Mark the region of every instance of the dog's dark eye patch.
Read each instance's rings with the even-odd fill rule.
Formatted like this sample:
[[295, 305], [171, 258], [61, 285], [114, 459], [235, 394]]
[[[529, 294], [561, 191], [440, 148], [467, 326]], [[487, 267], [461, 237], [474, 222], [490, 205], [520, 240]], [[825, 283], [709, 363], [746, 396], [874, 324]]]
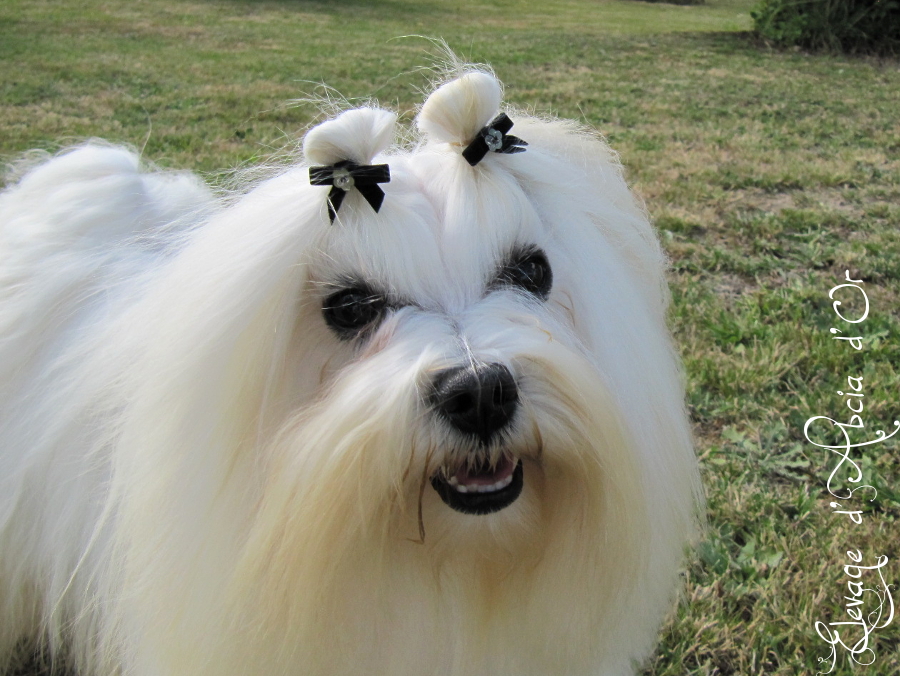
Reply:
[[322, 310], [325, 321], [340, 338], [347, 340], [355, 338], [374, 327], [382, 318], [388, 308], [388, 302], [385, 296], [364, 285], [360, 284], [340, 289], [328, 296], [324, 301]]
[[543, 300], [548, 298], [552, 285], [552, 271], [545, 253], [537, 247], [528, 247], [514, 251], [508, 260], [498, 272], [494, 282], [494, 286], [513, 286], [521, 289]]

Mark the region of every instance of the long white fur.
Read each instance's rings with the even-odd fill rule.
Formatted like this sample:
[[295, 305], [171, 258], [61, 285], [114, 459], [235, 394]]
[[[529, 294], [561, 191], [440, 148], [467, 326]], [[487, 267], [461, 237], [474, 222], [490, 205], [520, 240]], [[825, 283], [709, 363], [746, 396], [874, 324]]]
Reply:
[[[501, 86], [491, 74], [472, 71], [435, 90], [417, 119], [423, 141], [413, 148], [391, 148], [396, 116], [375, 108], [351, 110], [309, 131], [304, 142], [305, 162], [258, 186], [232, 205], [220, 203], [191, 175], [142, 170], [132, 152], [88, 143], [38, 167], [0, 196], [0, 674], [24, 651], [42, 649], [83, 676], [408, 675], [627, 675], [651, 652], [661, 620], [674, 601], [683, 549], [693, 535], [699, 490], [678, 365], [665, 324], [665, 259], [644, 213], [629, 192], [614, 156], [601, 139], [570, 124], [509, 112], [529, 149], [517, 155], [491, 154], [471, 168], [459, 151], [500, 109]], [[517, 379], [522, 404], [506, 443], [524, 463], [524, 493], [513, 505], [489, 516], [464, 515], [448, 509], [426, 479], [471, 448], [443, 426], [425, 402], [434, 373], [475, 360], [505, 364]], [[390, 294], [399, 306], [371, 336], [341, 342], [322, 320], [322, 300], [348, 278], [361, 278]], [[307, 166], [344, 160], [390, 163], [392, 178], [379, 214], [352, 191], [330, 225], [323, 188], [308, 185]], [[554, 285], [547, 303], [489, 282], [516, 244], [540, 246], [553, 266]]]

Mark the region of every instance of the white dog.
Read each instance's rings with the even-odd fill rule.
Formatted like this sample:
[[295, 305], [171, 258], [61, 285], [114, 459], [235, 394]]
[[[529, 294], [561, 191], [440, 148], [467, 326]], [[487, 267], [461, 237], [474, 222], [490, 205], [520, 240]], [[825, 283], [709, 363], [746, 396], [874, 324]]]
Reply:
[[414, 147], [393, 148], [395, 115], [375, 108], [353, 109], [312, 129], [304, 140], [305, 161], [228, 202], [216, 198], [192, 175], [142, 170], [133, 152], [97, 144], [83, 145], [35, 167], [0, 196], [0, 674], [37, 650], [82, 676], [435, 676], [624, 675], [647, 657], [676, 594], [683, 551], [695, 531], [698, 482], [678, 364], [665, 324], [664, 256], [642, 209], [628, 191], [615, 157], [601, 140], [570, 123], [501, 112], [501, 87], [493, 76], [472, 69], [432, 92], [416, 121], [422, 140]]

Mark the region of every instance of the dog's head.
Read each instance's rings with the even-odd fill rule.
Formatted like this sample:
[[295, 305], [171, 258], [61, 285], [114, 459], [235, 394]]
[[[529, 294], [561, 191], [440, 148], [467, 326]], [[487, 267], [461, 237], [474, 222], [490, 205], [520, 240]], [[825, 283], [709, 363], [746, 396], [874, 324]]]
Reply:
[[[308, 188], [312, 224], [307, 222], [304, 283], [292, 352], [298, 414], [288, 445], [312, 432], [331, 435], [347, 467], [365, 467], [374, 504], [422, 508], [420, 528], [443, 520], [468, 533], [490, 520], [535, 523], [561, 499], [544, 494], [576, 492], [588, 503], [597, 492], [593, 472], [642, 462], [630, 449], [660, 420], [673, 425], [649, 462], [661, 464], [673, 437], [686, 444], [679, 386], [663, 320], [666, 302], [662, 255], [644, 215], [626, 189], [618, 166], [601, 140], [568, 124], [513, 114], [518, 152], [488, 151], [473, 165], [465, 152], [500, 112], [500, 84], [487, 73], [471, 72], [437, 89], [425, 103], [417, 121], [426, 141], [413, 150], [375, 157], [390, 141], [391, 114], [375, 109], [352, 110], [311, 130], [304, 143], [308, 160], [318, 166], [389, 164], [391, 180], [382, 186], [386, 196], [377, 213], [360, 189], [350, 187], [337, 210], [329, 202], [336, 189]], [[322, 454], [310, 451], [310, 462], [319, 462]]]
[[[614, 156], [602, 140], [570, 123], [501, 111], [501, 85], [488, 73], [471, 71], [433, 91], [418, 115], [421, 142], [413, 148], [391, 148], [395, 115], [375, 108], [353, 109], [309, 131], [303, 147], [308, 162], [262, 185], [214, 220], [174, 265], [169, 290], [183, 294], [181, 317], [166, 314], [182, 345], [199, 346], [170, 368], [166, 407], [181, 414], [167, 447], [181, 445], [229, 516], [240, 547], [236, 584], [245, 597], [261, 598], [256, 625], [320, 638], [335, 622], [370, 649], [377, 644], [358, 615], [370, 607], [389, 614], [406, 604], [417, 609], [397, 622], [399, 632], [460, 635], [447, 641], [516, 642], [522, 661], [564, 659], [585, 664], [621, 644], [622, 664], [647, 649], [673, 591], [683, 547], [691, 530], [696, 474], [677, 363], [665, 324], [664, 257], [642, 209], [631, 196]], [[184, 491], [196, 502], [198, 488], [185, 479]], [[567, 615], [556, 627], [546, 624], [560, 609]], [[171, 344], [158, 349], [160, 365], [171, 355]], [[201, 302], [210, 312], [192, 316]]]

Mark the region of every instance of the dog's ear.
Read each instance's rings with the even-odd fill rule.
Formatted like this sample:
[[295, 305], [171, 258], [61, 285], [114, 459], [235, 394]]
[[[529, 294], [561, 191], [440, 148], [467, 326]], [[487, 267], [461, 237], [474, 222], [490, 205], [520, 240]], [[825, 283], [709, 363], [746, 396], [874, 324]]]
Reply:
[[502, 94], [502, 88], [499, 82], [493, 75], [479, 71], [471, 71], [443, 85], [434, 91], [425, 102], [417, 118], [417, 126], [431, 141], [467, 146], [475, 137], [495, 116], [499, 111]]
[[309, 131], [303, 140], [303, 149], [305, 157], [311, 164], [329, 165], [348, 160], [361, 165], [371, 164], [374, 157], [385, 150], [393, 143], [396, 124], [396, 114], [386, 110], [370, 107], [346, 110], [335, 118], [320, 124]]

